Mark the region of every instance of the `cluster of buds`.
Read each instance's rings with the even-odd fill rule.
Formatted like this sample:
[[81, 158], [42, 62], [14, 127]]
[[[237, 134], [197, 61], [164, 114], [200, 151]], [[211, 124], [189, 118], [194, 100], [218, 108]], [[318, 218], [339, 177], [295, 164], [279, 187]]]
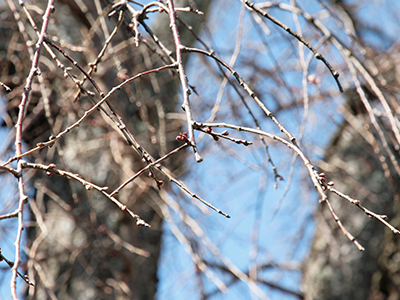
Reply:
[[[223, 132], [219, 133], [213, 132], [213, 131], [212, 127], [206, 127], [204, 130], [204, 132], [210, 134], [216, 142], [217, 141], [218, 141], [221, 135], [222, 136], [229, 136], [229, 134], [228, 130], [224, 130]], [[239, 139], [233, 138], [226, 138], [236, 143], [237, 144], [242, 144], [246, 146], [253, 144], [253, 143], [246, 140]]]
[[51, 177], [52, 175], [52, 174], [51, 170], [55, 168], [57, 166], [53, 163], [52, 163], [47, 167], [46, 174], [47, 176]]
[[154, 174], [151, 170], [148, 175], [149, 177], [154, 179], [156, 182], [158, 189], [160, 190], [163, 185], [164, 185], [164, 181], [163, 180], [159, 180]]
[[319, 180], [321, 184], [326, 182], [325, 175], [326, 177], [325, 173], [319, 173], [318, 176], [318, 180]]
[[[49, 137], [49, 141], [52, 141], [56, 139], [56, 137], [52, 135]], [[54, 143], [53, 144], [49, 144], [48, 147], [51, 148], [53, 147]]]
[[319, 173], [318, 175], [318, 179], [320, 183], [322, 186], [323, 190], [326, 190], [327, 188], [327, 186], [332, 186], [330, 187], [334, 186], [334, 182], [332, 181], [326, 182], [326, 180], [325, 173]]
[[244, 144], [242, 145], [247, 146], [253, 144], [253, 142], [250, 142], [246, 140], [241, 140], [239, 139], [234, 142], [237, 144]]
[[180, 133], [176, 138], [177, 141], [181, 141], [187, 143], [189, 143], [188, 137], [188, 133], [186, 132], [182, 132], [184, 133]]
[[205, 132], [209, 134], [213, 137], [214, 141], [218, 141], [219, 139], [219, 137], [213, 132], [212, 127], [206, 127], [204, 131]]

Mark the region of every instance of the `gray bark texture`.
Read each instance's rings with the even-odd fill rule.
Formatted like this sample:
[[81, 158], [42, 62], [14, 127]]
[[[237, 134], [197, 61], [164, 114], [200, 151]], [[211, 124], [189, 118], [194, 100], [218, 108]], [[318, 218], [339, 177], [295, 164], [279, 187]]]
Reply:
[[[136, 221], [101, 194], [65, 177], [47, 176], [43, 170], [37, 170], [31, 174], [29, 182], [30, 192], [31, 221], [27, 233], [28, 241], [27, 262], [28, 276], [34, 277], [35, 287], [26, 291], [26, 299], [154, 299], [157, 288], [157, 269], [161, 246], [163, 220], [159, 208], [161, 201], [155, 180], [144, 174], [117, 195], [119, 200], [152, 227], [136, 226]], [[87, 118], [81, 125], [70, 132], [53, 148], [46, 148], [27, 157], [27, 161], [45, 164], [54, 163], [59, 169], [78, 174], [84, 179], [100, 186], [108, 186], [112, 191], [145, 165], [103, 112], [97, 111]], [[184, 123], [180, 120], [166, 118], [167, 113], [176, 111], [180, 99], [175, 95], [180, 88], [179, 77], [168, 70], [138, 79], [115, 93], [109, 102], [141, 146], [156, 158], [164, 155], [179, 144], [175, 139]], [[63, 77], [63, 72], [43, 47], [40, 63], [40, 76], [34, 82], [24, 124], [23, 138], [29, 149], [63, 130], [77, 120], [93, 103], [84, 92], [76, 102], [75, 97], [79, 89], [71, 79]], [[77, 1], [63, 0], [54, 2], [55, 11], [51, 16], [47, 37], [59, 45], [85, 69], [94, 61], [117, 23], [118, 13], [108, 18], [112, 3], [101, 1]], [[20, 6], [16, 5], [14, 16], [9, 7], [3, 6], [1, 12], [0, 66], [1, 81], [13, 89], [6, 96], [8, 116], [4, 125], [12, 126], [17, 117], [20, 98], [31, 63], [29, 48], [33, 50], [37, 37]], [[144, 71], [163, 66], [160, 55], [164, 55], [148, 35], [143, 38], [149, 43], [149, 47], [141, 40], [139, 47], [135, 46], [131, 20], [126, 10], [124, 21], [105, 53], [92, 76], [105, 93], [125, 79]], [[175, 52], [168, 18], [164, 17], [156, 21], [154, 32], [169, 49]], [[40, 30], [41, 19], [46, 3], [42, 1], [27, 6]], [[179, 155], [162, 164], [179, 174], [185, 156]], [[60, 53], [53, 49], [59, 60], [80, 80], [84, 75]], [[191, 22], [194, 32], [199, 31], [202, 22], [196, 14], [186, 13], [184, 18]], [[193, 36], [181, 26], [182, 42], [189, 46], [194, 42]], [[198, 9], [206, 10], [210, 1], [198, 1]], [[84, 87], [93, 92], [94, 88], [86, 81]], [[176, 5], [190, 5], [186, 2], [176, 1]], [[161, 179], [167, 181], [159, 174], [154, 174]], [[143, 27], [139, 26], [140, 33], [144, 32]], [[102, 99], [97, 94], [95, 100]], [[193, 6], [197, 1], [190, 1]]]

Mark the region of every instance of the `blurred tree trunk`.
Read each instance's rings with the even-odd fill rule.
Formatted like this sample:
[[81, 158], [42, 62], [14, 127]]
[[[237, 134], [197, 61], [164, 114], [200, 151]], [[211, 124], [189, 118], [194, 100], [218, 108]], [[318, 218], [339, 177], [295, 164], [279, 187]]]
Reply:
[[[316, 231], [310, 253], [303, 266], [304, 283], [303, 283], [306, 299], [342, 300], [389, 299], [400, 299], [400, 258], [398, 251], [400, 244], [399, 237], [377, 220], [368, 218], [362, 211], [341, 198], [329, 193], [332, 205], [340, 219], [348, 231], [365, 247], [365, 251], [361, 252], [347, 239], [337, 225], [326, 205], [320, 204], [316, 213]], [[347, 94], [348, 100], [344, 112], [345, 121], [339, 129], [326, 153], [321, 169], [329, 175], [329, 180], [333, 180], [336, 186], [340, 187], [342, 192], [359, 200], [363, 206], [377, 213], [386, 213], [392, 226], [399, 228], [400, 223], [399, 205], [400, 195], [399, 177], [390, 164], [390, 158], [377, 155], [377, 149], [384, 153], [377, 134], [372, 129], [373, 134], [369, 132], [371, 125], [367, 115], [363, 113], [363, 106], [354, 90]], [[388, 125], [383, 118], [381, 125], [386, 128], [385, 135], [388, 141], [393, 140]], [[390, 147], [398, 154], [395, 145], [390, 143]], [[375, 149], [371, 146], [370, 140], [375, 145]]]
[[[28, 274], [35, 277], [36, 287], [27, 292], [27, 299], [153, 299], [156, 293], [158, 260], [160, 256], [163, 220], [158, 208], [158, 191], [153, 179], [143, 176], [118, 194], [118, 199], [149, 224], [151, 228], [137, 226], [132, 218], [96, 191], [88, 190], [76, 182], [60, 177], [47, 177], [41, 170], [35, 173], [33, 197], [30, 204], [32, 208], [32, 221], [28, 231]], [[113, 127], [103, 113], [95, 113], [78, 127], [65, 136], [58, 145], [50, 149], [43, 149], [28, 158], [32, 161], [45, 164], [55, 163], [58, 168], [80, 174], [84, 179], [101, 186], [107, 186], [114, 189], [144, 166], [139, 157]], [[157, 158], [176, 147], [175, 137], [179, 132], [182, 121], [165, 119], [166, 114], [175, 110], [181, 100], [175, 95], [180, 88], [177, 78], [167, 70], [133, 82], [114, 95], [109, 101], [143, 148]], [[23, 137], [29, 148], [63, 130], [77, 120], [93, 104], [85, 94], [77, 101], [73, 100], [79, 88], [68, 78], [62, 80], [63, 72], [42, 48], [41, 78], [33, 85]], [[56, 37], [55, 41], [87, 71], [89, 63], [94, 61], [117, 22], [117, 14], [109, 19], [106, 14], [111, 10], [111, 3], [102, 1], [77, 1], [63, 0], [55, 3], [55, 11], [48, 32], [49, 38]], [[137, 48], [133, 42], [133, 34], [128, 25], [130, 19], [126, 16], [127, 22], [123, 23], [117, 34], [102, 60], [93, 76], [98, 84], [105, 93], [123, 80], [124, 76], [132, 76], [143, 71], [162, 66], [158, 54], [151, 51], [142, 43]], [[3, 9], [3, 16], [2, 37], [2, 60], [1, 81], [14, 89], [7, 96], [10, 119], [15, 119], [25, 79], [30, 67], [28, 48], [9, 9]], [[174, 52], [168, 17], [157, 20], [155, 32], [167, 47]], [[45, 10], [44, 3], [30, 4], [29, 8], [40, 30], [41, 19], [40, 10]], [[201, 22], [197, 14], [185, 13], [184, 18], [189, 19], [195, 33], [200, 30]], [[22, 13], [21, 21], [26, 27], [24, 34], [34, 41], [38, 38]], [[57, 57], [81, 79], [83, 75], [67, 60], [55, 50]], [[194, 41], [193, 35], [181, 27], [183, 44], [190, 46]], [[173, 169], [182, 168], [183, 158], [174, 157], [167, 167]], [[188, 1], [192, 5], [197, 2], [198, 9], [206, 11], [210, 1]], [[188, 6], [186, 1], [176, 1], [177, 6]], [[92, 89], [86, 81], [85, 88]]]
[[[324, 203], [320, 204], [316, 213], [316, 230], [310, 254], [303, 266], [305, 299], [343, 300], [400, 299], [400, 257], [398, 253], [400, 242], [398, 235], [394, 235], [390, 230], [377, 220], [368, 218], [362, 211], [347, 201], [330, 193], [329, 197], [337, 214], [348, 231], [366, 248], [362, 253], [345, 237], [333, 219], [331, 214]], [[384, 147], [383, 140], [372, 123], [365, 106], [361, 101], [360, 92], [354, 88], [345, 94], [346, 104], [343, 110], [344, 121], [327, 151], [321, 168], [342, 192], [359, 200], [363, 206], [377, 213], [387, 214], [389, 223], [398, 229], [400, 222], [400, 183], [398, 174]], [[363, 61], [370, 71], [372, 66], [377, 66], [371, 73], [392, 111], [397, 112], [398, 102], [397, 96], [393, 91], [399, 88], [399, 77], [397, 65], [398, 57], [398, 48], [387, 34], [383, 26], [375, 26], [365, 22], [356, 2], [346, 1], [330, 1], [332, 6], [342, 17], [347, 19], [354, 30], [354, 35], [365, 50]], [[397, 164], [400, 160], [399, 148], [388, 121], [387, 116], [374, 114]], [[381, 105], [376, 95], [366, 82], [362, 92], [372, 107]], [[377, 38], [377, 50], [369, 49], [367, 39], [374, 33]], [[393, 46], [385, 49], [379, 42]]]

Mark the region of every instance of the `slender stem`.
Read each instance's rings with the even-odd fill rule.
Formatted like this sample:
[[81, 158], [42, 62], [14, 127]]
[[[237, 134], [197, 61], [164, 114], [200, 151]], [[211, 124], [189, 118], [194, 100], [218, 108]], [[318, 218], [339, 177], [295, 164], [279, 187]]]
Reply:
[[[22, 130], [25, 111], [29, 96], [34, 76], [37, 74], [41, 47], [43, 43], [47, 29], [50, 13], [54, 8], [53, 4], [54, 0], [49, 0], [47, 8], [43, 17], [43, 23], [32, 62], [32, 64], [26, 83], [19, 108], [18, 120], [16, 125], [15, 156], [18, 156], [22, 154], [21, 146], [22, 142]], [[18, 299], [16, 291], [16, 280], [18, 273], [17, 269], [20, 263], [20, 248], [23, 226], [23, 207], [27, 200], [27, 196], [25, 195], [23, 178], [22, 173], [18, 180], [18, 185], [20, 198], [18, 208], [18, 229], [15, 244], [15, 262], [12, 268], [12, 278], [10, 282], [11, 293], [14, 300]], [[18, 159], [17, 172], [21, 172], [22, 168], [22, 161]]]
[[209, 127], [214, 128], [212, 127], [228, 128], [233, 129], [239, 131], [244, 131], [252, 133], [260, 136], [264, 136], [274, 140], [276, 140], [282, 143], [291, 149], [301, 158], [309, 173], [311, 179], [314, 185], [321, 197], [321, 202], [326, 201], [327, 197], [318, 179], [318, 174], [310, 160], [306, 156], [302, 150], [296, 145], [285, 139], [274, 134], [269, 133], [261, 130], [240, 126], [224, 123], [206, 123], [194, 122], [193, 126], [196, 130], [200, 130], [200, 129], [205, 127]]
[[155, 161], [149, 164], [136, 173], [122, 184], [115, 190], [110, 194], [110, 196], [114, 196], [116, 194], [123, 188], [139, 176], [145, 171], [158, 164], [164, 160], [175, 154], [184, 149], [189, 146], [187, 145], [189, 144], [184, 144], [179, 147], [173, 150], [167, 154]]
[[181, 43], [180, 37], [178, 29], [176, 22], [176, 14], [174, 6], [173, 0], [168, 0], [168, 4], [170, 20], [170, 25], [173, 35], [176, 48], [176, 60], [178, 64], [179, 75], [182, 87], [183, 96], [184, 98], [183, 105], [186, 115], [188, 126], [189, 141], [190, 141], [194, 151], [196, 160], [197, 162], [201, 162], [203, 160], [198, 152], [195, 140], [193, 125], [193, 121], [189, 99], [191, 92], [188, 86], [188, 80], [184, 69], [182, 57], [182, 51], [184, 47]]
[[270, 15], [265, 11], [257, 7], [255, 4], [248, 0], [241, 0], [247, 7], [253, 10], [259, 14], [265, 17], [277, 25], [293, 36], [313, 52], [316, 59], [321, 60], [326, 66], [331, 73], [335, 80], [340, 91], [340, 92], [344, 92], [343, 88], [338, 78], [340, 74], [336, 71], [333, 68], [330, 64], [321, 53], [320, 53], [305, 39], [294, 31], [288, 26]]
[[134, 76], [127, 79], [118, 85], [114, 87], [99, 101], [93, 106], [89, 110], [85, 111], [84, 115], [72, 125], [68, 127], [63, 131], [59, 133], [55, 136], [51, 136], [47, 142], [43, 142], [37, 143], [36, 147], [24, 153], [22, 153], [11, 158], [1, 166], [5, 166], [14, 161], [38, 151], [39, 150], [46, 147], [51, 146], [66, 135], [69, 132], [80, 125], [87, 117], [95, 111], [105, 102], [118, 90], [119, 90], [124, 86], [134, 80], [142, 77], [149, 74], [159, 72], [159, 71], [171, 68], [176, 68], [176, 64], [170, 64], [172, 65], [167, 65], [154, 69], [142, 72]]

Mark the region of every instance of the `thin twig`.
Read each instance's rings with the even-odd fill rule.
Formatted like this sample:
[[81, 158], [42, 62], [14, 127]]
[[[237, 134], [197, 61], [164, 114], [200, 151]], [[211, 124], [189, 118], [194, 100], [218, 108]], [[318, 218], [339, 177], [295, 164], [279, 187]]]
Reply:
[[[54, 0], [49, 0], [45, 13], [43, 16], [43, 22], [42, 27], [36, 47], [29, 74], [27, 78], [19, 108], [18, 118], [16, 126], [15, 149], [15, 156], [21, 155], [22, 151], [21, 147], [22, 145], [22, 130], [26, 107], [34, 77], [37, 74], [41, 47], [45, 38], [50, 14], [54, 8], [53, 4]], [[12, 277], [10, 283], [11, 293], [14, 300], [18, 299], [16, 291], [16, 280], [18, 273], [17, 269], [20, 263], [20, 248], [23, 226], [23, 207], [29, 198], [25, 194], [23, 176], [21, 175], [18, 179], [19, 198], [18, 211], [18, 225], [17, 236], [14, 244], [15, 246], [15, 261], [12, 268]], [[18, 161], [17, 167], [17, 171], [21, 173], [22, 167], [22, 161]]]
[[[17, 274], [29, 285], [34, 286], [34, 283], [30, 281], [28, 275], [25, 275], [21, 273], [17, 270]], [[9, 260], [3, 255], [1, 253], [1, 249], [0, 251], [0, 261], [4, 260], [9, 266], [11, 268], [13, 268], [14, 264], [15, 263]]]
[[104, 97], [104, 94], [100, 88], [93, 79], [83, 68], [83, 67], [68, 54], [66, 52], [62, 47], [56, 44], [48, 38], [45, 39], [45, 40], [47, 44], [54, 48], [58, 51], [65, 57], [75, 66], [83, 73], [92, 84], [99, 93], [101, 97]]
[[294, 151], [299, 155], [307, 169], [315, 187], [319, 193], [321, 197], [321, 201], [328, 199], [320, 183], [318, 178], [319, 178], [317, 173], [314, 167], [310, 161], [305, 155], [302, 150], [292, 143], [285, 139], [278, 136], [261, 130], [240, 126], [230, 124], [222, 123], [208, 123], [194, 122], [193, 126], [196, 130], [205, 127], [217, 127], [230, 128], [239, 131], [246, 131], [255, 134], [268, 137], [268, 138], [279, 141]]
[[[220, 250], [210, 239], [204, 232], [194, 219], [187, 214], [183, 214], [181, 210], [178, 209], [179, 206], [178, 203], [167, 195], [164, 195], [163, 199], [179, 216], [191, 229], [201, 240], [206, 247], [212, 252], [215, 257], [219, 258], [229, 271], [240, 280], [249, 286], [250, 289], [261, 299], [269, 299], [259, 287], [255, 283], [251, 278], [241, 270], [227, 258], [221, 254]], [[166, 220], [171, 224], [176, 226], [174, 221], [171, 219]]]
[[184, 47], [181, 42], [178, 29], [176, 22], [176, 14], [174, 6], [173, 0], [168, 0], [168, 4], [170, 20], [170, 26], [172, 30], [173, 35], [176, 48], [176, 60], [178, 64], [178, 68], [182, 87], [182, 91], [184, 99], [183, 104], [187, 119], [189, 138], [190, 142], [195, 154], [195, 158], [197, 162], [201, 162], [203, 160], [198, 152], [194, 134], [193, 125], [192, 126], [193, 121], [191, 109], [189, 100], [189, 96], [191, 92], [188, 86], [188, 81], [183, 64], [182, 56], [182, 52]]
[[190, 245], [190, 244], [187, 238], [181, 231], [177, 225], [176, 220], [172, 217], [170, 212], [168, 206], [174, 209], [175, 207], [174, 203], [173, 203], [166, 192], [161, 194], [163, 200], [165, 201], [167, 205], [160, 205], [161, 210], [163, 217], [170, 226], [172, 232], [184, 248], [198, 268], [213, 282], [214, 282], [220, 291], [226, 291], [227, 289], [226, 285], [217, 277], [211, 271], [207, 265], [203, 261]]
[[21, 175], [22, 174], [15, 169], [14, 168], [2, 165], [0, 165], [0, 169], [8, 172], [12, 174], [14, 177], [19, 178]]
[[175, 154], [188, 147], [189, 145], [187, 142], [179, 147], [171, 151], [167, 154], [153, 162], [148, 164], [147, 166], [143, 168], [128, 179], [110, 194], [110, 196], [114, 196], [116, 194], [123, 188], [147, 170], [165, 160]]
[[131, 244], [121, 239], [121, 237], [116, 234], [111, 230], [108, 229], [105, 225], [101, 225], [100, 227], [100, 231], [105, 233], [117, 244], [123, 247], [132, 253], [145, 257], [150, 257], [150, 253], [147, 251], [134, 246]]
[[355, 238], [352, 234], [349, 233], [345, 227], [344, 227], [339, 218], [336, 214], [333, 208], [328, 199], [326, 199], [325, 203], [327, 204], [330, 211], [334, 219], [344, 234], [349, 240], [353, 242], [360, 251], [364, 251], [365, 249]]
[[302, 43], [314, 53], [315, 58], [322, 61], [326, 66], [334, 78], [339, 88], [340, 92], [343, 92], [343, 88], [338, 78], [339, 78], [340, 74], [336, 71], [333, 68], [330, 64], [321, 53], [320, 53], [305, 39], [294, 31], [288, 26], [277, 19], [273, 17], [265, 11], [257, 7], [255, 4], [248, 0], [241, 0], [244, 4], [256, 12], [267, 18], [277, 25], [282, 28]]
[[1, 86], [8, 92], [12, 91], [11, 90], [11, 88], [7, 86], [7, 85], [0, 81], [0, 86]]
[[73, 124], [55, 136], [51, 136], [47, 142], [43, 142], [37, 143], [37, 147], [34, 148], [24, 153], [15, 156], [11, 158], [2, 165], [5, 166], [16, 160], [26, 156], [46, 147], [52, 146], [59, 140], [62, 138], [69, 132], [80, 125], [85, 119], [102, 105], [106, 101], [118, 90], [119, 90], [124, 86], [134, 80], [146, 75], [163, 70], [171, 68], [176, 68], [175, 64], [171, 65], [168, 65], [158, 68], [146, 71], [145, 71], [127, 79], [120, 84], [114, 87], [98, 102], [91, 108], [85, 112], [83, 116]]
[[[380, 101], [386, 113], [394, 135], [395, 135], [397, 141], [400, 145], [400, 132], [398, 127], [396, 124], [396, 120], [388, 103], [381, 90], [377, 85], [373, 77], [362, 62], [353, 54], [353, 52], [342, 43], [339, 38], [327, 29], [324, 24], [317, 19], [313, 18], [308, 14], [304, 12], [298, 8], [298, 9], [304, 18], [317, 29], [327, 38], [329, 38], [336, 47], [342, 54], [344, 58], [349, 58], [354, 66], [352, 66], [347, 62], [354, 79], [355, 77], [354, 67], [356, 68], [370, 86], [371, 90], [375, 93], [377, 97]], [[360, 95], [361, 99], [367, 110], [371, 119], [372, 124], [376, 127], [376, 122], [373, 121], [374, 117], [371, 113], [370, 107], [369, 103], [365, 99], [360, 92], [360, 90], [358, 87], [357, 91]], [[397, 161], [392, 159], [394, 157], [390, 157], [394, 166], [399, 173], [399, 169]], [[380, 133], [380, 137], [385, 148], [386, 143]], [[356, 86], [358, 80], [355, 80]], [[386, 145], [386, 150], [389, 148]], [[376, 128], [379, 132], [380, 130]], [[391, 155], [389, 152], [389, 156]]]
[[360, 209], [367, 215], [372, 218], [376, 218], [377, 219], [390, 229], [394, 234], [400, 234], [400, 231], [386, 221], [388, 217], [384, 215], [377, 214], [369, 210], [360, 204], [360, 201], [352, 198], [350, 196], [346, 195], [332, 187], [328, 185], [327, 184], [327, 189], [342, 198], [347, 200], [351, 203], [358, 207]]
[[201, 49], [184, 47], [182, 50], [185, 52], [196, 52], [211, 57], [228, 69], [247, 93], [254, 99], [259, 106], [264, 112], [278, 127], [290, 140], [298, 148], [296, 138], [282, 125], [268, 108], [264, 104], [258, 97], [255, 93], [237, 72], [228, 64], [218, 57], [212, 52], [209, 52]]
[[138, 215], [133, 213], [129, 208], [114, 197], [107, 193], [108, 187], [101, 187], [94, 184], [82, 178], [79, 174], [75, 174], [70, 172], [55, 168], [57, 166], [53, 164], [47, 165], [36, 163], [31, 163], [23, 162], [22, 166], [25, 168], [37, 169], [45, 171], [48, 176], [55, 175], [68, 178], [73, 179], [79, 182], [88, 190], [94, 189], [100, 192], [119, 207], [122, 211], [126, 211], [132, 218], [136, 219], [136, 224], [142, 226], [151, 227], [143, 220]]
[[[97, 56], [94, 62], [90, 63], [89, 64], [90, 68], [87, 74], [91, 75], [96, 69], [99, 62], [100, 62], [104, 55], [106, 50], [114, 37], [117, 33], [122, 23], [124, 10], [121, 10], [118, 17], [118, 22], [114, 29], [107, 39], [106, 40], [103, 47]], [[88, 77], [86, 76], [81, 80], [80, 84], [83, 85], [83, 84]], [[81, 91], [79, 90], [74, 99], [78, 99]], [[104, 26], [106, 30], [106, 28], [108, 27]]]
[[14, 212], [0, 216], [0, 220], [11, 218], [13, 218], [18, 217], [19, 211], [17, 208]]
[[231, 218], [231, 216], [227, 214], [210, 203], [203, 199], [195, 193], [190, 190], [184, 183], [176, 178], [172, 175], [172, 172], [165, 168], [165, 169], [160, 166], [156, 167], [165, 175], [167, 176], [169, 180], [175, 183], [180, 189], [193, 198], [194, 198], [201, 202], [210, 208], [227, 218]]
[[221, 138], [229, 140], [237, 144], [243, 144], [244, 146], [248, 146], [253, 144], [254, 143], [246, 140], [240, 139], [239, 139], [228, 136], [229, 134], [228, 130], [221, 133], [214, 132], [211, 127], [207, 127], [207, 129], [202, 128], [198, 128], [196, 129], [210, 135], [215, 141], [218, 141], [220, 137]]

